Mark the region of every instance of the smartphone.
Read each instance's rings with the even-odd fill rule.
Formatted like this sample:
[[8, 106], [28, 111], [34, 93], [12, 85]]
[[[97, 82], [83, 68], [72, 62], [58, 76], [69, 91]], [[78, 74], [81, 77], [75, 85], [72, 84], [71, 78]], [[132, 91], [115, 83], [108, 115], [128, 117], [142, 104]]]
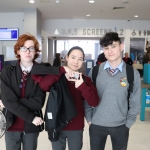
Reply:
[[78, 80], [79, 78], [79, 74], [74, 74], [74, 79]]

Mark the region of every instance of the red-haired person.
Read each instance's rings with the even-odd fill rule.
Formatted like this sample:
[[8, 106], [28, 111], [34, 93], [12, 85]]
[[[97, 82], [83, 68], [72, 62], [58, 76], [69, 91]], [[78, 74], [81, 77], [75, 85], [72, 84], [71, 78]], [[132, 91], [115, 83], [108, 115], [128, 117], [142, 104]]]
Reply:
[[[39, 44], [35, 37], [29, 34], [22, 34], [19, 38], [14, 47], [14, 52], [18, 61], [16, 65], [12, 66], [9, 65], [4, 67], [1, 72], [1, 96], [2, 104], [0, 101], [0, 106], [5, 106], [8, 111], [14, 116], [14, 122], [8, 129], [5, 134], [6, 150], [21, 150], [21, 146], [25, 150], [37, 150], [37, 141], [39, 134], [43, 129], [43, 116], [41, 110], [44, 104], [46, 94], [39, 86], [31, 77], [31, 73], [32, 68], [35, 64], [35, 60], [39, 55], [40, 50], [39, 49]], [[59, 68], [52, 68], [52, 74], [59, 74]], [[22, 142], [22, 146], [21, 145]]]

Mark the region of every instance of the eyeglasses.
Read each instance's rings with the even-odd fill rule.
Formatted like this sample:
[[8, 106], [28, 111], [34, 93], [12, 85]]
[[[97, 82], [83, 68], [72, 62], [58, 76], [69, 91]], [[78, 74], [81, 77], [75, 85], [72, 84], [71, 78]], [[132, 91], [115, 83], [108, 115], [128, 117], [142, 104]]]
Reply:
[[32, 46], [28, 48], [24, 46], [22, 47], [20, 47], [20, 49], [22, 52], [26, 52], [28, 49], [30, 52], [34, 52], [35, 51], [35, 47], [32, 47]]

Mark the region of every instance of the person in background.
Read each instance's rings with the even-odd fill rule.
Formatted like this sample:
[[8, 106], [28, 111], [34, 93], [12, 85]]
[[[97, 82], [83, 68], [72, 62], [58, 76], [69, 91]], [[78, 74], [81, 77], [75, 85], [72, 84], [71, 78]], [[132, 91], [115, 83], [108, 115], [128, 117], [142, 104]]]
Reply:
[[55, 56], [55, 58], [53, 62], [53, 66], [57, 67], [61, 66], [61, 64], [60, 53], [56, 53]]
[[98, 58], [96, 62], [97, 65], [102, 63], [106, 61], [107, 60], [104, 54], [104, 52], [102, 53], [98, 56]]
[[67, 59], [66, 58], [68, 51], [66, 50], [62, 50], [60, 53], [60, 54], [63, 59]]
[[147, 52], [144, 54], [142, 64], [143, 62], [143, 65], [146, 63], [150, 64], [150, 47], [146, 48]]
[[[34, 65], [36, 64], [35, 59], [38, 58], [40, 50], [39, 49], [39, 44], [36, 38], [29, 34], [22, 34], [19, 38], [14, 47], [14, 52], [18, 61], [16, 65], [14, 66], [9, 65], [4, 67], [1, 72], [1, 97], [0, 106], [7, 108], [6, 116], [9, 110], [10, 114], [14, 116], [14, 122], [8, 129], [5, 133], [6, 150], [21, 150], [21, 146], [23, 150], [36, 150], [38, 141], [39, 132], [43, 131], [44, 127], [43, 122], [43, 116], [41, 110], [44, 104], [46, 95], [45, 91], [41, 90], [40, 86], [31, 78], [31, 71]], [[53, 74], [59, 74], [59, 69], [55, 68], [50, 72]]]
[[129, 57], [127, 51], [125, 54], [125, 57], [123, 57], [124, 62], [132, 66], [133, 62], [131, 58]]
[[[118, 36], [118, 33], [114, 32], [107, 32], [101, 40], [101, 45], [104, 51], [105, 56], [107, 59], [107, 61], [101, 64], [99, 68], [98, 74], [96, 80], [96, 86], [99, 96], [101, 100], [98, 106], [94, 108], [90, 107], [85, 102], [85, 113], [86, 119], [89, 125], [90, 141], [91, 150], [104, 150], [106, 141], [108, 135], [110, 135], [113, 150], [127, 150], [128, 139], [129, 135], [129, 130], [136, 120], [137, 115], [139, 114], [140, 108], [141, 87], [141, 83], [140, 76], [137, 70], [134, 68], [134, 80], [133, 91], [130, 95], [129, 108], [128, 110], [128, 91], [129, 85], [127, 80], [126, 65], [122, 59], [123, 43], [122, 45], [121, 40]], [[89, 77], [92, 78], [92, 68], [89, 74]]]
[[89, 105], [93, 107], [97, 106], [99, 102], [99, 98], [95, 87], [92, 82], [90, 78], [79, 73], [79, 69], [82, 67], [85, 55], [83, 49], [77, 46], [75, 46], [70, 49], [66, 57], [67, 62], [67, 66], [70, 70], [74, 72], [78, 75], [77, 79], [72, 79], [74, 78], [74, 74], [72, 73], [64, 70], [65, 67], [60, 67], [60, 74], [59, 76], [53, 75], [40, 76], [40, 74], [42, 74], [48, 71], [50, 67], [45, 67], [45, 71], [40, 65], [36, 65], [32, 73], [33, 75], [33, 79], [37, 82], [38, 82], [41, 88], [45, 91], [50, 91], [51, 86], [60, 79], [60, 78], [64, 73], [65, 75], [66, 80], [67, 78], [66, 84], [75, 104], [75, 105], [77, 112], [77, 116], [70, 122], [59, 132], [59, 136], [58, 141], [54, 142], [52, 142], [52, 149], [55, 150], [65, 150], [66, 148], [66, 140], [67, 138], [69, 150], [81, 150], [82, 148], [83, 129], [84, 127], [84, 100], [86, 100]]

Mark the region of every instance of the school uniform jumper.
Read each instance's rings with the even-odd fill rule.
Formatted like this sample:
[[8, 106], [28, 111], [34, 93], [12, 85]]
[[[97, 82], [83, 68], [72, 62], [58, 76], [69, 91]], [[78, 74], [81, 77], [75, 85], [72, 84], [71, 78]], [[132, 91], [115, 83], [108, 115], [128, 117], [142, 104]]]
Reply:
[[[141, 85], [140, 75], [136, 69], [134, 69], [134, 80], [133, 91], [130, 96], [129, 106], [130, 108], [128, 111], [128, 101], [127, 99], [129, 84], [127, 81], [126, 66], [125, 62], [122, 66], [122, 72], [120, 71], [116, 74], [113, 76], [111, 76], [108, 70], [108, 68], [104, 69], [106, 63], [105, 62], [100, 65], [98, 73], [96, 80], [96, 86], [99, 96], [101, 99], [101, 101], [98, 106], [94, 108], [94, 109], [89, 106], [86, 103], [85, 112], [85, 117], [86, 115], [87, 122], [93, 122], [90, 126], [90, 138], [91, 150], [104, 150], [106, 139], [107, 139], [107, 135], [110, 135], [112, 140], [113, 149], [116, 150], [126, 150], [127, 146], [129, 130], [129, 128], [133, 125], [140, 110]], [[92, 77], [92, 69], [89, 74], [89, 77], [93, 78]]]
[[[59, 138], [57, 142], [52, 142], [52, 144], [53, 150], [65, 150], [66, 144], [66, 137], [68, 141], [69, 150], [81, 150], [82, 148], [82, 140], [84, 124], [84, 100], [86, 100], [89, 105], [93, 107], [97, 106], [99, 102], [99, 98], [95, 87], [92, 82], [90, 78], [85, 76], [85, 82], [84, 82], [77, 88], [75, 88], [75, 86], [74, 82], [66, 81], [66, 85], [74, 101], [77, 112], [78, 113], [76, 117], [72, 119], [72, 121], [68, 123], [69, 124], [65, 127], [63, 129], [59, 134]], [[48, 75], [44, 77], [33, 76], [34, 79], [39, 82], [40, 87], [44, 90], [48, 92], [50, 88], [53, 83], [58, 81], [62, 74], [66, 73], [63, 67], [60, 67], [60, 76]], [[39, 66], [39, 72], [38, 74], [42, 73]], [[36, 74], [37, 72], [38, 68], [37, 66], [36, 69]]]

